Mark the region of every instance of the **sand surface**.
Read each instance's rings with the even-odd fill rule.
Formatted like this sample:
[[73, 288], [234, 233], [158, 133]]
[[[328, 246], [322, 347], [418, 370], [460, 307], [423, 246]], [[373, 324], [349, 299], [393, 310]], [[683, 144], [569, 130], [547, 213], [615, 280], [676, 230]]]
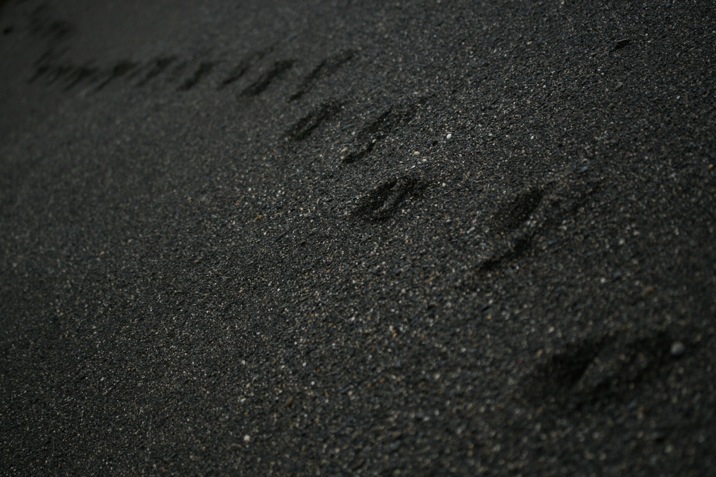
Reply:
[[564, 1], [139, 0], [12, 0], [0, 2], [0, 458], [3, 475], [709, 475], [716, 466], [716, 5], [711, 1], [586, 2]]

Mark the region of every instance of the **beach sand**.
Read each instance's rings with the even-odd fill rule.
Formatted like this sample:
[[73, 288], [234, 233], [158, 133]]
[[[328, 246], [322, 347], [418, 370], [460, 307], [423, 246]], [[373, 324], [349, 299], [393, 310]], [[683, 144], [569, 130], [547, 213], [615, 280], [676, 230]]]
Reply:
[[716, 464], [716, 97], [716, 8], [712, 2], [328, 1], [9, 1], [0, 8], [0, 458], [6, 475], [709, 475]]

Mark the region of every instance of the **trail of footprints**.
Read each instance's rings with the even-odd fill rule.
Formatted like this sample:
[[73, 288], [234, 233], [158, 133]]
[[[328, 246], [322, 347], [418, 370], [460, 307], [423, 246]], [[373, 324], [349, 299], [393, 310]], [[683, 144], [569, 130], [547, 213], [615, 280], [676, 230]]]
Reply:
[[[52, 39], [46, 52], [37, 60], [35, 71], [29, 82], [61, 87], [65, 91], [83, 87], [98, 92], [117, 82], [127, 82], [141, 88], [161, 82], [173, 84], [177, 92], [187, 92], [201, 85], [213, 86], [218, 90], [239, 87], [238, 98], [250, 98], [262, 94], [273, 84], [281, 80], [298, 63], [293, 58], [271, 59], [278, 47], [278, 43], [250, 53], [235, 64], [222, 69], [223, 60], [203, 60], [193, 67], [177, 55], [166, 55], [144, 62], [121, 60], [109, 65], [99, 66], [94, 63], [76, 64], [64, 58], [62, 45], [74, 34], [74, 27], [68, 23], [54, 20], [47, 8], [41, 6], [31, 20], [32, 33], [40, 39]], [[349, 142], [341, 159], [344, 165], [353, 164], [369, 156], [384, 139], [404, 126], [413, 118], [424, 100], [405, 104], [389, 106], [366, 123]], [[352, 215], [357, 218], [375, 222], [385, 221], [393, 216], [403, 202], [420, 195], [427, 183], [412, 176], [392, 178], [378, 185], [364, 197], [360, 198]], [[297, 144], [310, 138], [321, 125], [339, 115], [349, 103], [344, 99], [330, 98], [301, 118], [285, 132], [284, 136], [290, 142]], [[318, 83], [327, 79], [352, 61], [356, 55], [356, 50], [347, 49], [338, 51], [319, 62], [301, 79], [297, 88], [287, 99], [288, 103], [294, 103], [311, 93]]]
[[427, 185], [425, 181], [416, 176], [404, 175], [404, 176], [392, 178], [387, 181], [380, 184], [368, 194], [360, 199], [353, 213], [354, 216], [368, 221], [377, 222], [387, 220], [393, 216], [405, 200], [413, 198], [419, 197]]
[[[288, 73], [298, 63], [293, 59], [278, 59], [266, 65], [261, 61], [274, 50], [275, 46], [250, 53], [223, 73], [223, 77], [216, 80], [218, 68], [225, 60], [205, 60], [191, 68], [188, 61], [183, 61], [176, 55], [165, 55], [146, 62], [139, 62], [128, 60], [119, 60], [113, 64], [100, 66], [93, 62], [78, 64], [63, 58], [63, 50], [52, 46], [38, 60], [29, 83], [41, 83], [47, 85], [57, 85], [65, 91], [80, 87], [88, 87], [98, 92], [113, 83], [121, 81], [128, 82], [139, 88], [161, 81], [177, 84], [176, 91], [187, 92], [200, 85], [208, 83], [219, 91], [232, 86], [258, 70], [258, 75], [238, 92], [238, 97], [253, 97], [262, 93]], [[354, 56], [354, 51], [342, 51], [321, 61], [318, 66], [306, 75], [297, 89], [289, 98], [289, 102], [296, 101], [312, 90], [316, 83], [330, 76]]]
[[[188, 63], [179, 61], [179, 57], [175, 55], [166, 55], [144, 63], [127, 60], [121, 60], [112, 65], [100, 67], [92, 63], [78, 64], [61, 59], [61, 51], [51, 47], [37, 62], [35, 73], [29, 82], [43, 81], [47, 84], [60, 84], [65, 90], [84, 85], [96, 85], [98, 90], [119, 79], [131, 80], [139, 78], [134, 85], [142, 88], [163, 75], [168, 81], [179, 82], [178, 91], [189, 91], [208, 78], [222, 61], [202, 61], [188, 76], [183, 73]], [[289, 103], [300, 99], [314, 88], [316, 83], [329, 77], [335, 73], [355, 56], [355, 50], [344, 50], [324, 59], [303, 78], [298, 88], [289, 98]], [[292, 59], [283, 59], [275, 61], [261, 71], [258, 77], [244, 88], [238, 95], [247, 97], [255, 96], [263, 92], [273, 83], [295, 66], [296, 61]], [[248, 75], [255, 66], [276, 49], [276, 44], [268, 48], [256, 51], [249, 54], [230, 69], [214, 86], [218, 89], [224, 89]], [[50, 32], [54, 31], [63, 38], [72, 31], [70, 26], [46, 26]]]
[[[257, 68], [259, 72], [239, 90], [238, 97], [247, 98], [260, 95], [297, 64], [293, 59], [275, 60], [258, 65], [274, 51], [274, 46], [251, 53], [229, 69], [227, 75], [216, 80], [216, 70], [221, 61], [202, 61], [192, 69], [188, 69], [187, 63], [172, 55], [163, 56], [144, 64], [123, 60], [109, 67], [101, 68], [91, 65], [53, 64], [51, 54], [43, 57], [31, 82], [43, 81], [49, 84], [59, 83], [66, 91], [81, 85], [92, 85], [97, 92], [116, 81], [130, 81], [140, 88], [163, 77], [176, 85], [177, 92], [186, 92], [212, 79], [217, 90], [224, 90], [249, 76]], [[600, 188], [598, 183], [576, 185], [566, 193], [557, 194], [549, 190], [549, 186], [528, 189], [517, 194], [496, 210], [490, 220], [493, 247], [491, 254], [476, 266], [480, 272], [490, 272], [518, 258], [528, 250], [534, 237], [541, 228], [559, 221], [566, 214], [572, 213]], [[369, 158], [386, 138], [407, 126], [428, 99], [422, 98], [407, 103], [388, 106], [368, 120], [347, 142], [340, 160], [345, 168]], [[409, 175], [391, 177], [376, 185], [359, 199], [351, 215], [355, 218], [371, 222], [385, 222], [396, 214], [404, 202], [420, 198], [429, 182]], [[290, 142], [297, 144], [310, 139], [323, 123], [333, 120], [343, 112], [348, 105], [347, 99], [329, 98], [297, 121], [285, 131], [284, 136]], [[297, 90], [287, 100], [292, 103], [309, 93], [317, 82], [328, 77], [355, 57], [355, 51], [339, 52], [322, 61], [303, 78]]]
[[[71, 24], [53, 19], [46, 8], [40, 7], [30, 17], [30, 33], [53, 44], [36, 62], [36, 70], [29, 82], [56, 85], [67, 91], [84, 86], [99, 91], [118, 81], [130, 82], [140, 88], [162, 81], [173, 85], [177, 92], [187, 92], [201, 85], [221, 90], [237, 88], [239, 98], [251, 98], [264, 93], [297, 65], [296, 60], [271, 58], [278, 48], [276, 43], [248, 54], [233, 65], [224, 60], [205, 60], [193, 65], [176, 55], [165, 55], [144, 63], [122, 59], [106, 67], [89, 63], [79, 65], [62, 59], [61, 45], [75, 32]], [[667, 330], [631, 339], [610, 335], [574, 343], [562, 351], [551, 355], [531, 372], [522, 384], [522, 397], [535, 406], [566, 410], [595, 405], [603, 400], [626, 396], [643, 382], [678, 358], [668, 351], [674, 338]], [[528, 188], [503, 201], [487, 220], [492, 251], [475, 266], [477, 276], [503, 267], [527, 253], [541, 230], [559, 224], [563, 218], [574, 214], [602, 187], [599, 182], [576, 181], [567, 189], [558, 189], [550, 184]], [[420, 200], [430, 184], [425, 177], [409, 173], [390, 177], [380, 182], [356, 200], [350, 216], [357, 220], [377, 224], [391, 221], [407, 201]], [[382, 141], [408, 125], [427, 101], [423, 98], [409, 103], [390, 105], [374, 114], [349, 140], [340, 159], [342, 167], [352, 167], [371, 158]], [[286, 130], [284, 136], [289, 143], [297, 145], [312, 138], [323, 124], [341, 115], [348, 105], [347, 99], [328, 98]], [[287, 100], [289, 104], [299, 101], [319, 84], [350, 63], [356, 56], [355, 50], [341, 50], [322, 60], [301, 79], [297, 87]]]
[[[29, 17], [29, 32], [49, 45], [47, 50], [38, 60], [30, 82], [58, 86], [67, 91], [81, 87], [100, 91], [119, 81], [141, 88], [162, 82], [182, 94], [202, 85], [222, 91], [230, 89], [240, 98], [251, 98], [260, 95], [279, 82], [298, 64], [291, 58], [276, 58], [279, 42], [249, 53], [235, 63], [222, 59], [203, 59], [197, 63], [188, 61], [177, 55], [164, 55], [145, 62], [122, 60], [102, 67], [92, 63], [75, 64], [64, 58], [67, 42], [75, 33], [73, 25], [53, 18], [49, 9], [41, 6]], [[491, 231], [488, 239], [492, 244], [491, 252], [476, 265], [477, 273], [489, 272], [506, 265], [528, 251], [534, 238], [541, 229], [559, 222], [565, 216], [571, 214], [593, 194], [599, 190], [599, 184], [576, 183], [569, 191], [554, 192], [548, 184], [540, 188], [529, 188], [504, 201], [488, 220]], [[385, 139], [405, 128], [415, 119], [429, 98], [421, 98], [387, 106], [373, 115], [347, 141], [340, 158], [342, 167], [352, 167], [371, 158]], [[390, 177], [380, 182], [356, 200], [351, 216], [359, 220], [376, 223], [385, 222], [394, 217], [406, 202], [420, 199], [430, 182], [424, 178], [406, 174]], [[284, 134], [287, 143], [297, 146], [313, 137], [324, 123], [332, 121], [344, 112], [349, 105], [347, 98], [328, 98], [287, 129]], [[322, 60], [303, 76], [292, 94], [287, 99], [287, 104], [293, 104], [312, 92], [314, 88], [354, 60], [358, 52], [349, 49], [337, 51]]]
[[[224, 76], [216, 82], [216, 73], [224, 60], [203, 60], [192, 66], [189, 61], [176, 55], [165, 55], [145, 62], [123, 59], [108, 65], [91, 62], [76, 64], [63, 56], [69, 49], [69, 42], [76, 32], [75, 26], [64, 20], [58, 19], [48, 5], [42, 3], [27, 15], [27, 31], [29, 35], [46, 44], [48, 48], [35, 63], [35, 70], [29, 82], [60, 86], [65, 92], [79, 87], [88, 87], [98, 91], [117, 81], [132, 82], [136, 87], [144, 87], [160, 79], [175, 84], [178, 92], [186, 92], [204, 83], [213, 82], [216, 89], [224, 89], [256, 72], [258, 76], [241, 90], [239, 97], [250, 97], [260, 95], [297, 64], [292, 58], [275, 60], [267, 65], [262, 62], [277, 49], [277, 43], [250, 53], [227, 70], [217, 73]], [[296, 90], [289, 98], [290, 102], [296, 101], [312, 90], [316, 83], [329, 77], [350, 61], [355, 55], [354, 50], [344, 50], [324, 59], [305, 76]]]

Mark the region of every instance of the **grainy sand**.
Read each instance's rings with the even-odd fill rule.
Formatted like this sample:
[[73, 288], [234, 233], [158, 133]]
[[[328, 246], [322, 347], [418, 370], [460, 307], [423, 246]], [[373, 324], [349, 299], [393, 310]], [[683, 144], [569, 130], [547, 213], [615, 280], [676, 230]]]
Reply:
[[716, 465], [716, 214], [716, 8], [711, 1], [656, 2], [370, 1], [13, 0], [0, 3], [0, 454], [3, 475], [709, 475]]

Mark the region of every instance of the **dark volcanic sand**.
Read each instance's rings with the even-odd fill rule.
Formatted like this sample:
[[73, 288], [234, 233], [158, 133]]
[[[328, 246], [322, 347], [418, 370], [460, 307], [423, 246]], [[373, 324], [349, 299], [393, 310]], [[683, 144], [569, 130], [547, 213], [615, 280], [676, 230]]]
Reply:
[[712, 1], [584, 2], [447, 1], [77, 1], [10, 0], [0, 6], [0, 458], [3, 475], [583, 475], [709, 475], [716, 464], [716, 8]]

